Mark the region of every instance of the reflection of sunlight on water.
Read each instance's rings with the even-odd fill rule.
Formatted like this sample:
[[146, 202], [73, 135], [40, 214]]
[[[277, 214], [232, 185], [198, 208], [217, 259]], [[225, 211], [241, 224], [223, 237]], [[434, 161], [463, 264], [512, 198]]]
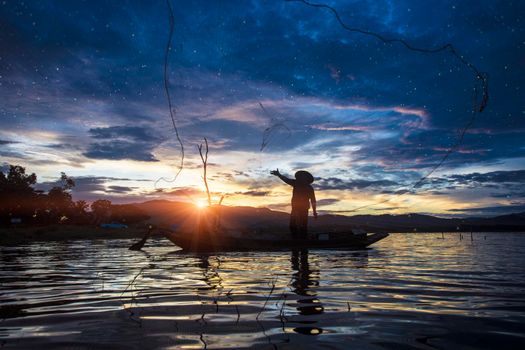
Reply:
[[[522, 263], [522, 252], [525, 247], [525, 236], [517, 234], [473, 234], [474, 240], [460, 239], [458, 233], [446, 233], [444, 241], [439, 234], [394, 234], [367, 251], [327, 251], [213, 254], [202, 256], [184, 253], [163, 240], [152, 241], [145, 249], [146, 253], [128, 251], [129, 240], [56, 242], [48, 244], [28, 244], [18, 247], [1, 247], [0, 315], [3, 319], [0, 337], [22, 346], [31, 340], [50, 345], [65, 341], [92, 345], [119, 342], [157, 347], [193, 348], [214, 347], [234, 348], [251, 346], [272, 347], [283, 342], [302, 347], [319, 345], [336, 346], [344, 336], [355, 343], [341, 342], [361, 347], [378, 342], [410, 346], [415, 339], [434, 339], [445, 348], [461, 347], [461, 337], [457, 336], [458, 328], [465, 329], [478, 337], [498, 335], [513, 345], [523, 341], [525, 315], [525, 268]], [[104, 329], [104, 335], [94, 336]]]

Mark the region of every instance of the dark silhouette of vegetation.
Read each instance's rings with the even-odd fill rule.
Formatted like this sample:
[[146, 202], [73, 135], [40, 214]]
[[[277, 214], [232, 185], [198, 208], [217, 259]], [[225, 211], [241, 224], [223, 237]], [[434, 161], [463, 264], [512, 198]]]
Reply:
[[149, 219], [151, 217], [146, 214], [140, 209], [133, 205], [124, 204], [122, 205], [111, 205], [110, 210], [111, 210], [110, 219], [111, 222], [116, 222], [126, 224], [132, 224], [141, 222]]
[[138, 208], [132, 205], [114, 205], [108, 200], [102, 199], [94, 201], [90, 206], [85, 200], [74, 201], [71, 192], [75, 185], [75, 180], [62, 172], [59, 181], [59, 185], [53, 187], [46, 192], [41, 190], [37, 190], [33, 187], [37, 182], [37, 177], [35, 173], [27, 174], [24, 167], [16, 165], [10, 165], [7, 171], [0, 171], [0, 222], [1, 227], [9, 227], [16, 224], [27, 226], [65, 223], [74, 224], [97, 224], [108, 221], [128, 224], [135, 223], [149, 219], [148, 215]]
[[110, 216], [111, 212], [111, 202], [108, 200], [104, 200], [100, 199], [102, 200], [97, 200], [92, 203], [91, 205], [91, 209], [94, 216], [95, 221], [99, 223], [108, 220]]

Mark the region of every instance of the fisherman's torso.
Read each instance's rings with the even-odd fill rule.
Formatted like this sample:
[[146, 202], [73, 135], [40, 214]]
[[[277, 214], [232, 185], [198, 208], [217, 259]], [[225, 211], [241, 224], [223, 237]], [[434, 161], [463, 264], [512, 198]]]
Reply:
[[306, 209], [310, 208], [310, 198], [312, 198], [313, 189], [311, 185], [307, 184], [300, 184], [296, 183], [293, 187], [292, 207], [299, 208], [306, 208]]

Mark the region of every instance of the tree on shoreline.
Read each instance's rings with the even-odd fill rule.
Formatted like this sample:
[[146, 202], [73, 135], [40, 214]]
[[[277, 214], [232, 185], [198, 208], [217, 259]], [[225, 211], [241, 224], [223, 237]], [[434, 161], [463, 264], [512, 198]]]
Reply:
[[62, 172], [60, 178], [60, 185], [52, 187], [48, 192], [37, 190], [33, 187], [37, 181], [36, 173], [27, 174], [24, 167], [17, 165], [10, 165], [6, 172], [0, 171], [0, 221], [0, 226], [10, 227], [13, 219], [19, 219], [25, 224], [45, 224], [66, 223], [85, 224], [94, 222], [101, 223], [107, 220], [124, 223], [132, 223], [146, 220], [150, 217], [139, 209], [131, 205], [114, 206], [109, 200], [102, 199], [94, 201], [91, 205], [91, 212], [88, 211], [89, 205], [85, 200], [73, 201], [71, 192], [75, 185], [75, 180]]
[[95, 222], [100, 223], [110, 218], [111, 212], [111, 201], [107, 200], [100, 199], [95, 201], [91, 204], [91, 209], [94, 215]]
[[11, 219], [15, 217], [27, 220], [32, 217], [39, 201], [39, 195], [32, 186], [36, 183], [37, 178], [35, 173], [29, 174], [25, 174], [25, 168], [20, 166], [10, 165], [6, 174], [0, 171], [0, 196], [2, 199], [0, 202], [0, 209], [1, 223], [8, 226], [11, 223]]

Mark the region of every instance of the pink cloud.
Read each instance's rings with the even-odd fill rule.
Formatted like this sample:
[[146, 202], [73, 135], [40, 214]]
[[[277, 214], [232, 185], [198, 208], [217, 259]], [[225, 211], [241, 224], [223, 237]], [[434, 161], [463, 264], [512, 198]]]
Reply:
[[[460, 154], [484, 154], [488, 151], [484, 149], [473, 150], [475, 149], [467, 149], [462, 147], [457, 149], [454, 151]], [[447, 152], [451, 149], [450, 148], [440, 147], [436, 147], [432, 148], [433, 151], [442, 152]]]
[[372, 127], [359, 125], [353, 125], [337, 126], [330, 124], [324, 123], [326, 124], [318, 124], [310, 125], [311, 128], [319, 130], [330, 131], [369, 131], [373, 129]]

